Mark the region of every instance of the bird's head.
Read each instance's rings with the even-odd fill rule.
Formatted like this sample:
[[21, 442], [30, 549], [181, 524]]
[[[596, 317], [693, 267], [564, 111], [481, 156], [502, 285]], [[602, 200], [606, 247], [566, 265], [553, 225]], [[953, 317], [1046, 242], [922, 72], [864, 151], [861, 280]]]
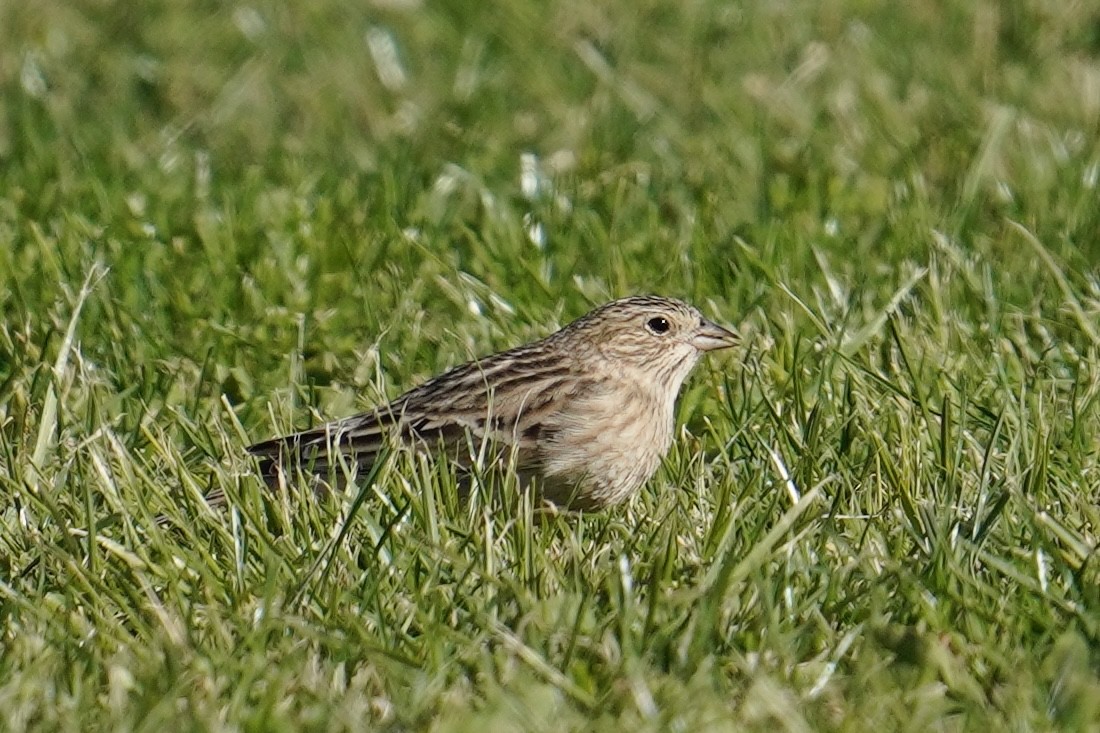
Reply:
[[634, 296], [610, 302], [584, 316], [563, 329], [562, 334], [568, 334], [570, 345], [582, 354], [586, 352], [632, 371], [650, 374], [676, 391], [704, 352], [733, 346], [739, 340], [736, 334], [706, 319], [697, 308], [678, 300], [656, 296]]

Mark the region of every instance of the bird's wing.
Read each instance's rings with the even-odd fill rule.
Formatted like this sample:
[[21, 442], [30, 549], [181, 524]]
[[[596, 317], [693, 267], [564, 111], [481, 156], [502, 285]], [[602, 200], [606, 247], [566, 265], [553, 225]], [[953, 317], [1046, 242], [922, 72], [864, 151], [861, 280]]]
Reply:
[[264, 476], [272, 482], [280, 471], [292, 466], [323, 477], [334, 469], [337, 452], [363, 469], [369, 468], [388, 440], [395, 439], [430, 451], [441, 448], [461, 465], [468, 465], [484, 440], [516, 450], [521, 467], [537, 460], [537, 445], [544, 437], [547, 415], [560, 408], [560, 399], [568, 399], [578, 375], [567, 359], [544, 357], [535, 344], [505, 352], [455, 368], [402, 395], [386, 407], [338, 420], [309, 430], [255, 444], [247, 451], [260, 458]]

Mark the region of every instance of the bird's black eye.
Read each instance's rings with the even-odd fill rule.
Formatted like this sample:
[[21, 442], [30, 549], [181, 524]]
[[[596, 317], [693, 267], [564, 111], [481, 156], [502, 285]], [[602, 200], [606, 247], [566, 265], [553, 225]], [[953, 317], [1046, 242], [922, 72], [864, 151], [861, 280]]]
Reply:
[[652, 332], [656, 334], [664, 334], [670, 330], [670, 323], [665, 317], [654, 317], [647, 321], [647, 328]]

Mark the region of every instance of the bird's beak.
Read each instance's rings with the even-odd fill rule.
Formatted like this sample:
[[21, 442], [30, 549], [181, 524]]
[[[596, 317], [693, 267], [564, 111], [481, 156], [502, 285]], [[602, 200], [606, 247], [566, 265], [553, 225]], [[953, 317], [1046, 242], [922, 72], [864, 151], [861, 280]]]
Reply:
[[739, 342], [739, 338], [737, 334], [712, 322], [704, 319], [691, 340], [692, 345], [700, 351], [708, 351], [726, 348], [733, 346]]

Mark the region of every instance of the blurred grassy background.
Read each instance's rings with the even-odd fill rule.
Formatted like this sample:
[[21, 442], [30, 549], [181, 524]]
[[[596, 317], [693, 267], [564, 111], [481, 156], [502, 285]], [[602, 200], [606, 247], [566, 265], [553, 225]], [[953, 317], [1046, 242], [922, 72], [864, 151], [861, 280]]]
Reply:
[[[1091, 3], [643, 2], [253, 2], [0, 2], [0, 720], [11, 730], [539, 729], [1098, 730], [1100, 715], [1097, 434], [1100, 207], [1100, 9]], [[702, 368], [680, 403], [685, 432], [661, 474], [629, 508], [538, 526], [523, 509], [449, 502], [447, 470], [398, 458], [363, 507], [265, 496], [237, 456], [246, 442], [367, 407], [454, 363], [545, 334], [603, 299], [648, 290], [687, 298], [748, 335], [745, 349]], [[198, 496], [215, 483], [236, 499], [232, 514], [206, 512]], [[177, 530], [154, 527], [158, 512], [173, 514]]]

